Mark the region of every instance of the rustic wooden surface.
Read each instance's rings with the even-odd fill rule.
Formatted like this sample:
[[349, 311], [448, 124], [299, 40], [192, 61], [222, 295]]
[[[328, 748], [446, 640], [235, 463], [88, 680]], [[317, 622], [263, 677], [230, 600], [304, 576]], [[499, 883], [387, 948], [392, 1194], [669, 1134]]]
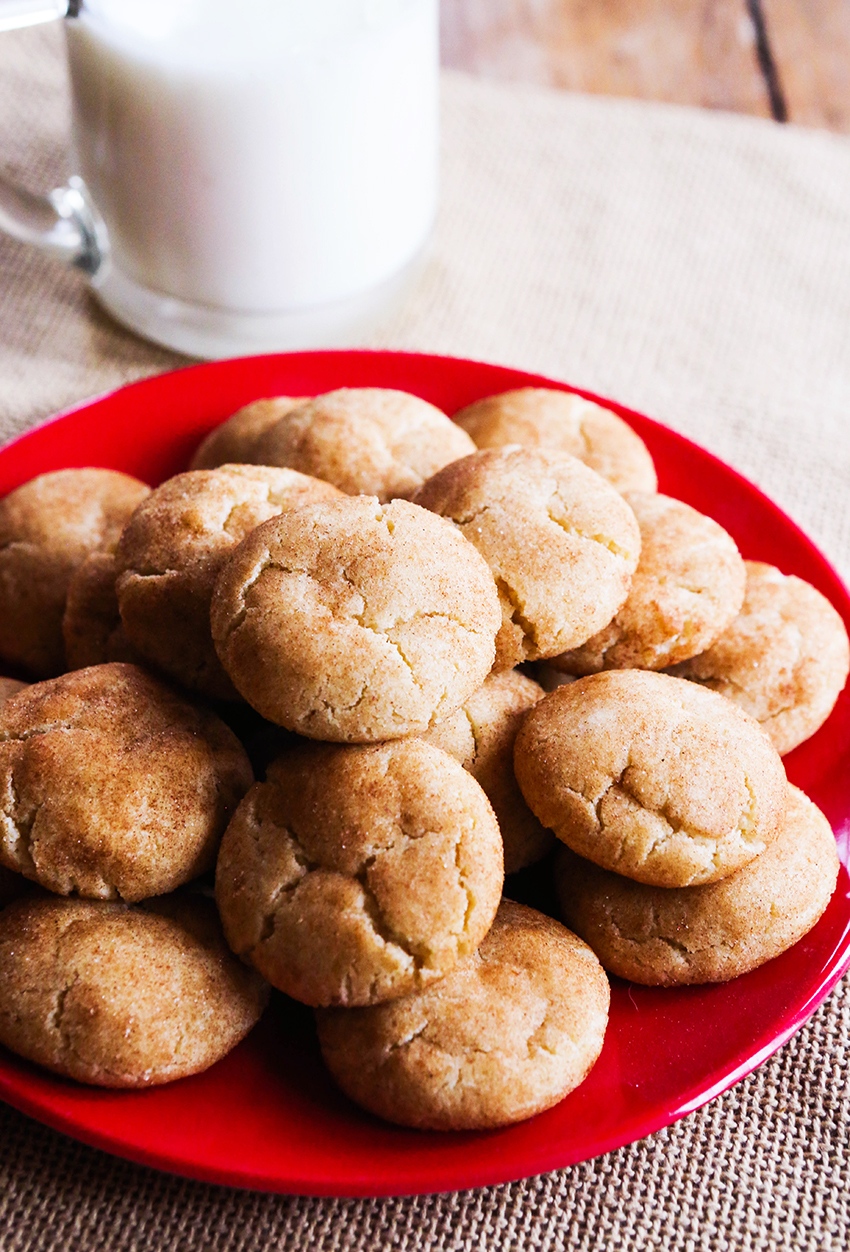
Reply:
[[489, 77], [526, 81], [588, 92], [668, 101], [732, 110], [850, 133], [850, 0], [442, 0], [442, 46], [444, 63]]

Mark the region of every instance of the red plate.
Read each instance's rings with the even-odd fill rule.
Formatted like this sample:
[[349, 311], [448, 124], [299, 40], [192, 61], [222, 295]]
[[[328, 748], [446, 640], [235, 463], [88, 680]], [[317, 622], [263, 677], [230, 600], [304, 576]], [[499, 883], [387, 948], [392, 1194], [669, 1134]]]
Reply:
[[[252, 1035], [230, 1056], [202, 1075], [143, 1092], [121, 1093], [86, 1088], [51, 1076], [0, 1050], [0, 1096], [27, 1114], [98, 1147], [142, 1163], [207, 1181], [274, 1191], [347, 1196], [419, 1193], [494, 1184], [566, 1166], [638, 1139], [695, 1109], [754, 1069], [804, 1023], [850, 964], [850, 898], [846, 868], [842, 868], [836, 895], [816, 928], [792, 950], [728, 985], [673, 990], [647, 989], [614, 980], [611, 1019], [602, 1056], [586, 1082], [557, 1107], [523, 1124], [496, 1132], [452, 1135], [400, 1130], [362, 1113], [331, 1087], [318, 1056], [309, 1012], [280, 1000]], [[480, 396], [523, 385], [563, 385], [516, 371], [462, 360], [397, 353], [331, 352], [273, 356], [204, 364], [141, 382], [67, 412], [0, 451], [0, 495], [45, 469], [91, 465], [119, 468], [155, 483], [183, 468], [203, 434], [245, 402], [273, 394], [312, 394], [344, 385], [397, 387], [419, 394], [451, 413]], [[745, 556], [770, 562], [815, 584], [850, 622], [850, 598], [835, 573], [797, 527], [756, 488], [699, 447], [645, 417], [611, 405], [635, 427], [654, 453], [661, 489], [714, 517], [733, 534]], [[850, 693], [845, 690], [825, 727], [786, 759], [789, 776], [821, 806], [833, 825], [845, 867], [850, 843]]]

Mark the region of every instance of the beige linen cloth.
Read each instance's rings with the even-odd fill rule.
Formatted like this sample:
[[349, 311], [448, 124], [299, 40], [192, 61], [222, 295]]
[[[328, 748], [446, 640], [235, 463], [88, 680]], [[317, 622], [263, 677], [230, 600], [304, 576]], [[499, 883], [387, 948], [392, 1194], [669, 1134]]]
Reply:
[[[489, 84], [450, 75], [444, 83], [444, 158], [441, 212], [427, 269], [408, 305], [371, 344], [463, 355], [540, 371], [620, 400], [692, 436], [754, 479], [802, 525], [846, 577], [850, 576], [850, 145], [847, 140], [744, 118]], [[77, 1145], [0, 1104], [0, 1251], [42, 1249], [290, 1249], [343, 1252], [512, 1249], [583, 1252], [837, 1250], [850, 1246], [850, 1197], [846, 1183], [850, 1144], [850, 988], [846, 979], [802, 1031], [754, 1074], [698, 1112], [650, 1138], [591, 1162], [541, 1177], [473, 1192], [393, 1200], [308, 1199], [243, 1193], [158, 1174]], [[0, 241], [0, 437], [7, 438], [63, 406], [182, 361], [115, 327], [93, 304], [81, 279], [9, 240]], [[6, 167], [33, 188], [46, 189], [64, 178], [67, 105], [57, 30], [0, 36], [0, 150]]]

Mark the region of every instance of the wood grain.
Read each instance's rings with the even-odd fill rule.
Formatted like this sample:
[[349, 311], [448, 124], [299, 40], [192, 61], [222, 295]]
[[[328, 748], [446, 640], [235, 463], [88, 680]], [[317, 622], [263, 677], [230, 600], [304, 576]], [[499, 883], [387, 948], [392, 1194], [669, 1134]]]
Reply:
[[850, 0], [760, 0], [769, 47], [790, 121], [850, 133]]
[[756, 50], [755, 32], [746, 0], [442, 0], [442, 43], [444, 63], [489, 77], [527, 81], [587, 92], [675, 102], [770, 116], [770, 101]]

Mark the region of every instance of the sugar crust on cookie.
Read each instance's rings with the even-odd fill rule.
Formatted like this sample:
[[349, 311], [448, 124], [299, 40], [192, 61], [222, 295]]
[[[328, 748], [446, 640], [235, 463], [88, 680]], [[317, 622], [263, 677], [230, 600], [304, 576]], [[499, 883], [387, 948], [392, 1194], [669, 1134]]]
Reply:
[[343, 388], [321, 395], [286, 413], [260, 437], [253, 451], [257, 460], [270, 465], [285, 465], [330, 482], [348, 494], [374, 495], [383, 502], [408, 497], [440, 467], [474, 450], [474, 442], [437, 407], [410, 393], [388, 388]]
[[479, 451], [443, 468], [416, 493], [414, 502], [451, 521], [487, 560], [499, 592], [503, 622], [496, 643], [496, 669], [508, 669], [521, 662], [550, 657], [583, 643], [605, 625], [625, 600], [640, 552], [640, 534], [632, 511], [611, 485], [574, 457], [538, 450], [516, 448]]
[[347, 742], [372, 742], [421, 732], [459, 707], [483, 681], [492, 665], [500, 614], [494, 581], [483, 558], [454, 528], [423, 509], [399, 499], [384, 506], [371, 497], [343, 497], [298, 509], [261, 525], [237, 548], [220, 575], [212, 603], [212, 629], [218, 653], [236, 688], [264, 717], [310, 738]]
[[595, 674], [550, 692], [526, 717], [515, 744], [515, 767], [519, 784], [530, 807], [573, 851], [617, 873], [657, 886], [688, 886], [725, 877], [761, 853], [782, 829], [788, 787], [781, 759], [757, 723], [725, 698], [679, 679], [649, 671], [625, 670]]
[[746, 561], [747, 579], [745, 599], [740, 614], [705, 652], [677, 666], [673, 673], [723, 694], [757, 719], [783, 756], [814, 733], [828, 717], [846, 681], [850, 664], [850, 647], [844, 622], [828, 600], [807, 582], [764, 563]]
[[473, 403], [454, 415], [454, 419], [472, 438], [478, 448], [497, 448], [515, 444], [529, 448], [547, 449], [575, 456], [609, 481], [619, 491], [653, 492], [657, 487], [657, 479], [651, 456], [644, 442], [626, 422], [610, 410], [576, 394], [555, 389], [526, 387], [491, 396]]
[[634, 512], [641, 531], [641, 552], [627, 598], [608, 625], [580, 647], [549, 661], [555, 668], [581, 676], [607, 669], [638, 667], [658, 670], [704, 651], [738, 614], [744, 599], [745, 565], [731, 536], [713, 520], [684, 503], [663, 495], [627, 492], [624, 497]]
[[378, 1116], [401, 1125], [437, 1130], [480, 1130], [518, 1122], [556, 1104], [585, 1079], [602, 1049], [610, 999], [608, 980], [590, 948], [558, 922], [526, 907], [504, 899], [492, 928], [476, 952], [463, 960], [451, 974], [420, 993], [372, 1008], [319, 1010], [316, 1015], [323, 1057], [337, 1083], [350, 1098]]
[[172, 916], [157, 915], [142, 908], [111, 903], [41, 897], [11, 905], [0, 914], [0, 977], [4, 990], [0, 1005], [0, 1042], [26, 1058], [77, 1081], [111, 1088], [136, 1088], [167, 1082], [204, 1070], [232, 1049], [256, 1023], [267, 1001], [267, 989], [256, 972], [245, 967], [227, 950], [213, 905], [199, 898], [171, 905]]
[[230, 945], [280, 990], [310, 1005], [365, 1005], [405, 995], [446, 974], [485, 937], [498, 907], [504, 875], [501, 838], [495, 817], [481, 788], [450, 755], [415, 738], [385, 744], [347, 747], [313, 744], [285, 753], [268, 768], [266, 781], [255, 785], [240, 806], [223, 839], [216, 874], [216, 896]]
[[213, 698], [236, 699], [236, 692], [221, 666], [211, 638], [209, 622], [210, 602], [218, 572], [239, 541], [265, 520], [310, 501], [337, 496], [331, 485], [286, 468], [233, 464], [210, 470], [191, 471], [175, 476], [156, 488], [134, 513], [122, 535], [116, 556], [117, 574], [115, 586], [124, 634], [139, 654], [185, 686]]
[[489, 799], [497, 818], [504, 843], [505, 873], [511, 874], [542, 859], [556, 843], [552, 832], [544, 828], [528, 807], [516, 782], [513, 767], [513, 745], [524, 716], [545, 694], [541, 686], [517, 670], [489, 674], [483, 684], [456, 712], [424, 733], [422, 739], [450, 753], [479, 782]]
[[171, 890], [213, 867], [223, 829], [253, 779], [246, 753], [230, 729], [210, 711], [193, 705], [185, 697], [134, 665], [116, 663], [86, 668], [26, 688], [0, 708], [0, 862], [54, 892], [95, 898], [136, 901]]
[[825, 817], [798, 788], [790, 786], [785, 820], [781, 832], [764, 853], [733, 874], [715, 883], [676, 889], [646, 886], [602, 869], [562, 847], [556, 861], [556, 883], [565, 921], [591, 945], [608, 971], [643, 984], [668, 986], [727, 981], [762, 965], [794, 944], [814, 926], [824, 911], [835, 888], [839, 864], [834, 835]]

